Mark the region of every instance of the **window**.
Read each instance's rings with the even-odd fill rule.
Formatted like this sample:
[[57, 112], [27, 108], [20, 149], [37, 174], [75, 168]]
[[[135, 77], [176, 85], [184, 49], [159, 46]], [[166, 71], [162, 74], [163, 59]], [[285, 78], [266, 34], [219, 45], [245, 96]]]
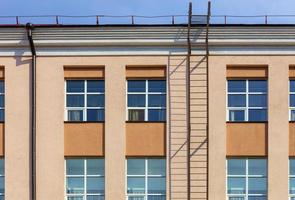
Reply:
[[128, 106], [127, 119], [130, 121], [166, 121], [166, 80], [128, 80], [127, 83], [127, 108]]
[[104, 178], [104, 159], [97, 159], [91, 158], [93, 159], [66, 159], [66, 200], [104, 200], [104, 193], [105, 189]]
[[5, 187], [4, 178], [5, 180], [4, 173], [4, 160], [2, 157], [0, 160], [0, 200], [4, 200], [5, 198], [4, 199], [5, 194], [4, 196], [5, 192], [5, 188], [4, 185]]
[[4, 81], [0, 81], [0, 122], [3, 122], [4, 120], [4, 111], [5, 105], [4, 101], [5, 103], [4, 94]]
[[104, 121], [104, 114], [105, 98], [104, 93], [105, 89], [103, 80], [67, 80], [66, 83], [66, 121]]
[[289, 113], [290, 119], [290, 121], [295, 121], [295, 80], [290, 80], [289, 85], [289, 92], [290, 94], [289, 99], [290, 115]]
[[127, 194], [128, 200], [166, 200], [166, 159], [158, 159], [154, 158], [152, 159], [127, 159]]
[[267, 163], [266, 159], [240, 159], [227, 159], [227, 194], [228, 200], [267, 200]]
[[290, 200], [295, 200], [295, 158], [290, 158], [289, 163], [289, 190]]
[[227, 121], [267, 121], [267, 80], [227, 80]]

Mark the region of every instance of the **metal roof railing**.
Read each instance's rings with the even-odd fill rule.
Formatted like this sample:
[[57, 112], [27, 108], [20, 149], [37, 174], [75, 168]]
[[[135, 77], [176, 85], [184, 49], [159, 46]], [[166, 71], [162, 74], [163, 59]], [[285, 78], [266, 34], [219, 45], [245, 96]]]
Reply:
[[[41, 25], [110, 25], [114, 24], [131, 25], [154, 25], [158, 24], [173, 25], [188, 24], [188, 15], [172, 15], [152, 16], [130, 15], [85, 15], [81, 16], [59, 15], [28, 15], [26, 16], [0, 16], [0, 25], [23, 25], [29, 22], [30, 23]], [[255, 24], [259, 25], [272, 24], [295, 24], [295, 15], [250, 15], [246, 16], [238, 15], [210, 15], [210, 24], [217, 24], [221, 25], [232, 24]], [[192, 24], [206, 24], [207, 15], [192, 15]]]

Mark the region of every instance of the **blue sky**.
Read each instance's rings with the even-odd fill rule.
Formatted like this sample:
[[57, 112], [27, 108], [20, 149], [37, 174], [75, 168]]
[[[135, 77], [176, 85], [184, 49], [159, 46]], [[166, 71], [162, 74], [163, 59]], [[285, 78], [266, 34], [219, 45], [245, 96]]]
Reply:
[[[1, 0], [1, 10], [0, 15], [4, 16], [11, 15], [177, 15], [186, 14], [189, 0]], [[212, 15], [249, 15], [282, 14], [295, 14], [295, 0], [212, 0]], [[190, 0], [193, 4], [193, 10], [194, 14], [205, 14], [207, 9], [207, 0]], [[23, 19], [24, 21], [30, 19]]]

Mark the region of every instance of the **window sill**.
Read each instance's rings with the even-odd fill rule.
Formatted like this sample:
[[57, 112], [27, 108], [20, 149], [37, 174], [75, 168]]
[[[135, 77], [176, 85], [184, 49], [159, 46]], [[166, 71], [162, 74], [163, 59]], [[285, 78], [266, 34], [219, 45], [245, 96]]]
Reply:
[[64, 121], [64, 123], [105, 123], [105, 121]]
[[226, 121], [226, 123], [250, 123], [248, 124], [253, 123], [268, 123], [268, 121]]
[[127, 123], [166, 123], [166, 121], [124, 121]]

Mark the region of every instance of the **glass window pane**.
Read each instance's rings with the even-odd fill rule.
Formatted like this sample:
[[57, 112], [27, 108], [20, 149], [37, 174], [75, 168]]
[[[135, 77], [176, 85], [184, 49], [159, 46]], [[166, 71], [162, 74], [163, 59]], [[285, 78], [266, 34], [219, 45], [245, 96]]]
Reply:
[[103, 195], [87, 195], [87, 200], [104, 200], [105, 199]]
[[148, 181], [148, 194], [165, 194], [166, 192], [166, 178], [158, 178], [160, 177], [150, 178], [149, 176]]
[[291, 110], [291, 114], [290, 121], [295, 121], [295, 110]]
[[228, 159], [227, 165], [228, 169], [228, 175], [246, 175], [246, 160], [244, 159]]
[[148, 112], [148, 121], [165, 121], [166, 119], [166, 110], [164, 109], [149, 109]]
[[5, 113], [4, 109], [0, 109], [0, 121], [4, 121], [5, 119]]
[[68, 177], [67, 180], [67, 193], [70, 194], [83, 194], [84, 192], [84, 179], [79, 177]]
[[91, 95], [87, 95], [87, 106], [90, 107], [104, 107], [105, 103], [105, 99], [103, 94], [97, 95], [99, 94], [89, 94]]
[[290, 80], [290, 92], [295, 92], [295, 80]]
[[92, 194], [103, 194], [104, 192], [104, 178], [98, 177], [87, 177], [87, 193]]
[[67, 83], [67, 92], [84, 92], [84, 81], [82, 80], [69, 80], [65, 83]]
[[245, 200], [245, 197], [239, 197], [233, 196], [235, 197], [230, 197], [227, 199], [232, 200]]
[[227, 186], [228, 188], [228, 194], [245, 194], [246, 179], [244, 178], [228, 178]]
[[128, 114], [128, 120], [131, 121], [144, 121], [145, 119], [145, 110], [139, 109], [129, 109]]
[[165, 176], [166, 174], [166, 160], [164, 159], [148, 159], [148, 175], [160, 175]]
[[248, 200], [267, 200], [267, 197], [265, 196], [250, 196], [249, 195]]
[[84, 175], [84, 160], [82, 159], [67, 159], [66, 162], [66, 174], [69, 175]]
[[4, 175], [4, 159], [0, 159], [0, 175]]
[[145, 178], [137, 177], [128, 177], [127, 180], [127, 193], [130, 194], [144, 194], [145, 192]]
[[104, 81], [102, 80], [88, 80], [87, 83], [87, 92], [95, 92], [104, 93], [105, 88]]
[[295, 175], [295, 159], [293, 158], [292, 157], [289, 161], [289, 166], [290, 164], [289, 171], [290, 175]]
[[164, 94], [149, 94], [148, 97], [148, 106], [151, 107], [166, 107], [166, 95]]
[[244, 80], [228, 80], [228, 92], [246, 92], [246, 81]]
[[5, 106], [4, 99], [5, 101], [4, 96], [5, 95], [0, 95], [0, 107], [4, 107]]
[[132, 94], [128, 94], [128, 107], [145, 107], [145, 95]]
[[245, 107], [246, 105], [246, 95], [239, 95], [235, 94], [232, 94], [228, 95], [228, 107]]
[[104, 109], [87, 109], [87, 121], [104, 121]]
[[245, 121], [245, 111], [243, 110], [229, 110], [229, 121]]
[[248, 171], [249, 175], [261, 175], [266, 176], [267, 174], [267, 163], [266, 159], [249, 159], [248, 162]]
[[248, 187], [248, 193], [251, 194], [266, 194], [267, 192], [267, 185], [266, 178], [249, 178], [248, 181], [249, 186]]
[[127, 162], [127, 174], [130, 175], [145, 175], [145, 160], [143, 159], [128, 159]]
[[128, 200], [145, 200], [145, 197], [143, 196], [128, 196]]
[[87, 159], [87, 175], [99, 175], [104, 176], [104, 160], [102, 159]]
[[81, 110], [68, 110], [68, 121], [83, 121], [83, 111]]
[[145, 92], [146, 90], [146, 81], [144, 80], [128, 80], [128, 92]]
[[295, 95], [290, 95], [290, 107], [295, 107]]
[[84, 199], [83, 196], [79, 196], [75, 195], [76, 196], [69, 196], [68, 195], [67, 200], [83, 200]]
[[5, 90], [4, 85], [4, 81], [0, 81], [0, 93], [4, 93]]
[[267, 92], [267, 81], [265, 80], [249, 80], [249, 92]]
[[267, 95], [249, 95], [249, 106], [252, 107], [267, 107]]
[[295, 178], [289, 178], [289, 193], [291, 194], [295, 194]]
[[148, 196], [147, 200], [166, 200], [166, 196], [164, 195], [148, 195]]
[[267, 110], [265, 109], [249, 109], [249, 121], [267, 121]]
[[67, 107], [84, 107], [84, 95], [67, 95]]
[[166, 91], [166, 81], [164, 80], [149, 80], [148, 83], [148, 91], [151, 92], [160, 92], [165, 93]]
[[5, 188], [4, 177], [0, 177], [0, 193], [5, 193]]

